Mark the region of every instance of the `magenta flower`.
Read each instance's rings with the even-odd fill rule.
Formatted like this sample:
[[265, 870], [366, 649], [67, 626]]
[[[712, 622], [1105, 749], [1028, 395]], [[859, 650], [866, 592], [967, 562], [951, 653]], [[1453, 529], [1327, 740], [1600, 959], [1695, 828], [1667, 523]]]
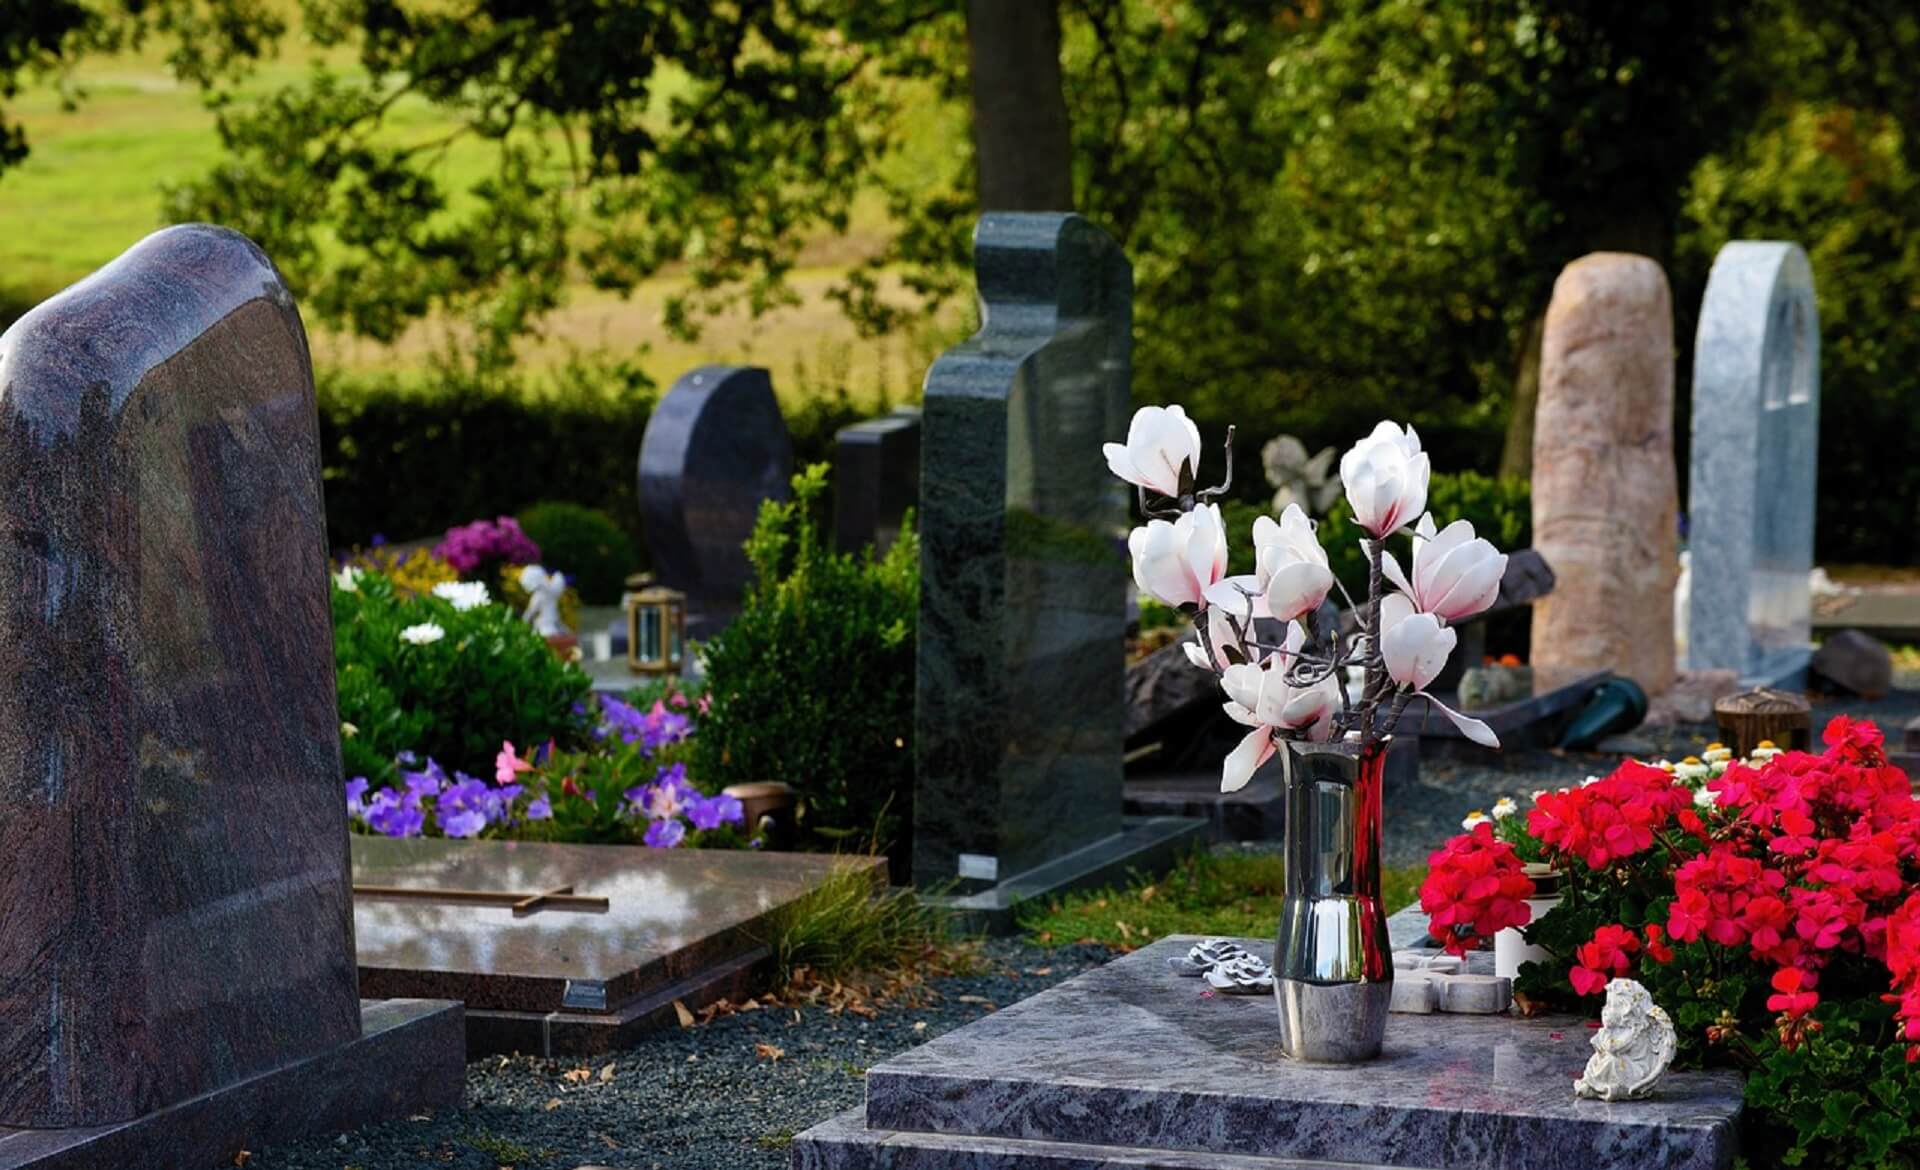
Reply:
[[509, 741], [504, 741], [495, 761], [495, 778], [497, 783], [504, 786], [513, 783], [516, 774], [532, 770], [533, 765], [518, 757], [514, 745]]
[[540, 560], [540, 550], [512, 517], [502, 516], [493, 521], [477, 520], [469, 524], [449, 529], [441, 543], [435, 549], [435, 553], [464, 575], [491, 564], [532, 564]]

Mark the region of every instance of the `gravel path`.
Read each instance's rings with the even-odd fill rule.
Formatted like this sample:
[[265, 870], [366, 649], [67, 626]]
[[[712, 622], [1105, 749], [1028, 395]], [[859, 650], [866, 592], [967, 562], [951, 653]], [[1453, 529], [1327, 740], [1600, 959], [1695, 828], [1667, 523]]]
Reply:
[[[983, 974], [933, 981], [937, 1000], [924, 1008], [883, 1007], [872, 1021], [815, 1009], [769, 1009], [737, 1015], [690, 1029], [659, 1031], [631, 1049], [586, 1061], [490, 1057], [468, 1065], [465, 1108], [255, 1152], [248, 1170], [386, 1170], [427, 1166], [463, 1170], [568, 1170], [585, 1165], [638, 1170], [777, 1170], [786, 1166], [791, 1136], [861, 1101], [866, 1067], [1097, 965], [1110, 957], [1103, 947], [1072, 946], [1047, 950], [1005, 939], [985, 943]], [[568, 1080], [567, 1072], [587, 1068], [584, 1084]]]

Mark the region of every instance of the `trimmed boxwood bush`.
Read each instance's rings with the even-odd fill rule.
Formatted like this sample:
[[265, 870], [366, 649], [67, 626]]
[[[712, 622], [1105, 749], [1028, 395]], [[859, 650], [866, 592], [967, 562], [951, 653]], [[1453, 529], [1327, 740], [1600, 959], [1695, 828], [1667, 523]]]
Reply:
[[579, 504], [550, 501], [537, 504], [518, 515], [520, 527], [539, 547], [542, 566], [564, 573], [587, 605], [616, 605], [623, 591], [625, 579], [639, 564], [632, 541], [607, 514]]

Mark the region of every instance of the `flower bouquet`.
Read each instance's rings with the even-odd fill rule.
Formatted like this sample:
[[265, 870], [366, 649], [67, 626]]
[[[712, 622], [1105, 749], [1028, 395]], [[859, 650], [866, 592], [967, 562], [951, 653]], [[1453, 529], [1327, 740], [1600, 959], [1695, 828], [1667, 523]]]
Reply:
[[[1484, 611], [1497, 598], [1507, 559], [1462, 519], [1440, 529], [1426, 511], [1430, 464], [1413, 429], [1384, 421], [1339, 460], [1340, 479], [1359, 528], [1368, 576], [1366, 601], [1357, 606], [1331, 571], [1312, 522], [1296, 502], [1252, 525], [1255, 573], [1229, 577], [1227, 536], [1217, 501], [1232, 485], [1232, 430], [1228, 430], [1226, 480], [1217, 487], [1197, 488], [1201, 447], [1198, 429], [1178, 406], [1141, 408], [1131, 420], [1126, 441], [1103, 447], [1111, 471], [1135, 487], [1146, 523], [1128, 535], [1134, 579], [1143, 592], [1189, 617], [1198, 634], [1186, 651], [1195, 665], [1219, 675], [1228, 716], [1250, 728], [1222, 765], [1222, 791], [1242, 789], [1265, 761], [1283, 752], [1287, 809], [1287, 886], [1273, 965], [1284, 1051], [1301, 1060], [1339, 1062], [1369, 1059], [1379, 1052], [1393, 972], [1379, 888], [1381, 790], [1387, 742], [1413, 697], [1422, 697], [1476, 743], [1499, 746], [1486, 724], [1449, 709], [1426, 692], [1458, 641], [1450, 624]], [[1407, 572], [1387, 544], [1401, 532], [1412, 536]], [[1357, 621], [1345, 625], [1326, 603], [1336, 589]], [[1357, 695], [1346, 686], [1349, 672], [1359, 675]]]
[[[1535, 793], [1530, 811], [1477, 819], [1435, 853], [1420, 895], [1435, 937], [1459, 954], [1503, 928], [1517, 927], [1552, 959], [1523, 965], [1516, 990], [1524, 1005], [1594, 1009], [1608, 980], [1628, 975], [1645, 985], [1676, 1022], [1680, 1065], [1729, 1065], [1747, 1071], [1748, 1118], [1762, 1140], [1745, 1142], [1766, 1165], [1909, 1166], [1920, 1129], [1920, 810], [1907, 775], [1887, 762], [1877, 727], [1841, 717], [1827, 725], [1820, 755], [1763, 747], [1744, 762], [1718, 746], [1679, 763], [1626, 763], [1611, 774], [1565, 789]], [[1522, 865], [1546, 861], [1565, 875], [1563, 900], [1535, 923], [1524, 901], [1534, 892]]]

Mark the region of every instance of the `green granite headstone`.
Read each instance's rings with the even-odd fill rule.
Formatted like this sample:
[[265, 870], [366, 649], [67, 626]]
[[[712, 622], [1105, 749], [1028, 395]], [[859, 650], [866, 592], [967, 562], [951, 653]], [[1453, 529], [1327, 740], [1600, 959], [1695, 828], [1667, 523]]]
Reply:
[[1037, 892], [1020, 881], [1078, 853], [1092, 866], [1138, 849], [1122, 835], [1123, 653], [1127, 567], [1119, 546], [1128, 522], [1127, 498], [1100, 458], [1100, 443], [1125, 432], [1130, 410], [1131, 269], [1115, 241], [1081, 218], [1068, 214], [1008, 213], [983, 216], [974, 238], [983, 327], [932, 365], [925, 383], [921, 498], [922, 570], [917, 678], [914, 875], [925, 887], [957, 882], [963, 894], [993, 888]]

